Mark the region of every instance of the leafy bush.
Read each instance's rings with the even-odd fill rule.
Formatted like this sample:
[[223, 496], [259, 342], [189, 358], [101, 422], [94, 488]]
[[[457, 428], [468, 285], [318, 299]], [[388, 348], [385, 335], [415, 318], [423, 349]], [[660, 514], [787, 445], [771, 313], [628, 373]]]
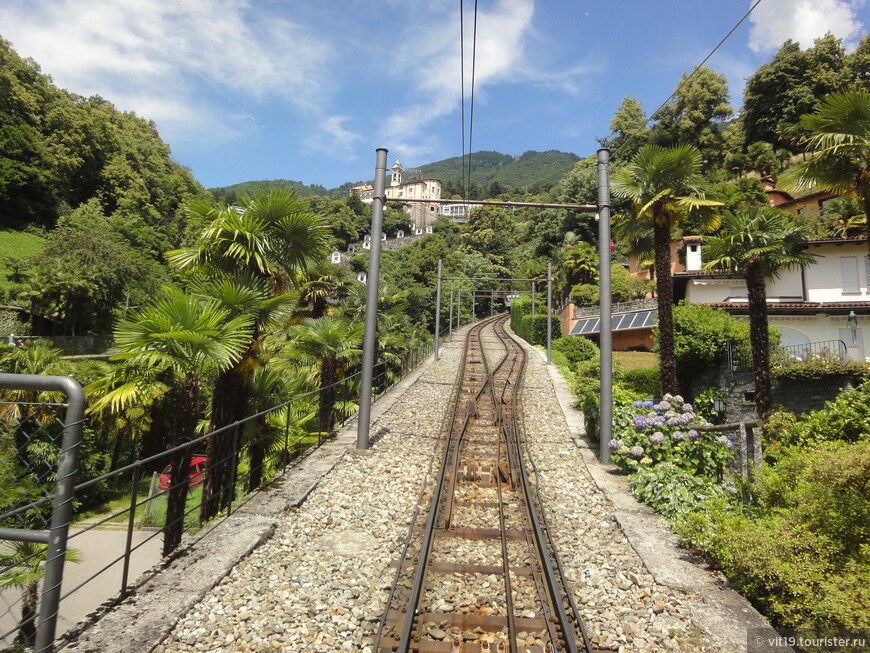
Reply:
[[626, 422], [614, 426], [614, 437], [608, 444], [613, 451], [611, 459], [614, 465], [629, 473], [644, 467], [652, 467], [663, 462], [670, 462], [689, 473], [716, 480], [721, 479], [731, 454], [732, 443], [727, 437], [708, 432], [699, 432], [696, 427], [707, 424], [706, 419], [695, 414], [693, 406], [684, 402], [682, 397], [666, 394], [661, 402], [643, 401], [633, 401], [634, 415]]
[[599, 289], [598, 285], [588, 284], [577, 284], [571, 288], [571, 296], [573, 303], [579, 306], [595, 306], [599, 304], [600, 298]]
[[[637, 400], [639, 395], [633, 391], [615, 382], [612, 387], [613, 405], [612, 416], [613, 431], [617, 433], [620, 427], [625, 427], [629, 422], [633, 413], [631, 407], [633, 402]], [[580, 407], [584, 413], [585, 425], [588, 437], [593, 441], [600, 442], [600, 407], [599, 382], [596, 377], [594, 389], [585, 395]]]
[[870, 481], [870, 442], [824, 443], [811, 450], [801, 447], [790, 447], [776, 465], [763, 465], [753, 492], [759, 503], [747, 513], [721, 498], [714, 498], [696, 511], [678, 517], [673, 529], [685, 539], [704, 550], [737, 588], [757, 604], [776, 625], [787, 627], [863, 627], [870, 623]]
[[[722, 310], [683, 302], [673, 308], [675, 351], [677, 375], [683, 382], [695, 377], [702, 371], [725, 361], [728, 349], [729, 342], [735, 342], [739, 349], [750, 350], [749, 337], [749, 326]], [[777, 347], [780, 341], [781, 333], [774, 327], [769, 327], [770, 347]], [[658, 333], [656, 328], [654, 336]]]
[[718, 387], [713, 386], [704, 389], [698, 393], [692, 402], [696, 412], [710, 422], [715, 424], [721, 421], [722, 415], [716, 412], [715, 407], [715, 399], [727, 400], [727, 394]]
[[584, 361], [596, 360], [600, 355], [598, 346], [590, 340], [586, 338], [577, 336], [558, 337], [552, 341], [552, 350], [560, 352], [564, 355], [569, 363], [572, 364]]
[[856, 389], [842, 391], [834, 400], [826, 402], [824, 408], [805, 414], [801, 419], [789, 413], [775, 413], [765, 425], [765, 435], [772, 454], [783, 447], [804, 446], [814, 443], [837, 441], [854, 442], [870, 440], [870, 380], [864, 382]]
[[658, 465], [638, 469], [629, 479], [629, 485], [634, 496], [640, 501], [650, 506], [658, 513], [670, 519], [699, 509], [702, 504], [713, 497], [723, 495], [727, 492], [722, 485], [714, 482], [709, 479], [692, 474], [672, 463], [664, 462]]
[[829, 355], [819, 354], [803, 360], [785, 355], [777, 355], [771, 363], [771, 373], [776, 379], [791, 380], [814, 380], [833, 376], [865, 378], [870, 376], [870, 363], [847, 360], [843, 361], [838, 355]]
[[638, 369], [621, 371], [618, 376], [619, 380], [623, 385], [642, 396], [647, 397], [656, 397], [661, 396], [661, 392], [660, 371], [658, 367], [652, 368], [642, 368]]

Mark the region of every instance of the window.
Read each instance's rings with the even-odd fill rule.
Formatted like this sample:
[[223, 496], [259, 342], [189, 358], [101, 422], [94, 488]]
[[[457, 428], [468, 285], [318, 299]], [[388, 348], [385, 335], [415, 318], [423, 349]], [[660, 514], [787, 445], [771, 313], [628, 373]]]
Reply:
[[842, 291], [844, 294], [851, 293], [856, 293], [860, 292], [860, 284], [858, 274], [858, 262], [857, 257], [841, 257], [841, 269]]
[[698, 246], [694, 244], [693, 244], [689, 246], [690, 252], [694, 253], [697, 252]]

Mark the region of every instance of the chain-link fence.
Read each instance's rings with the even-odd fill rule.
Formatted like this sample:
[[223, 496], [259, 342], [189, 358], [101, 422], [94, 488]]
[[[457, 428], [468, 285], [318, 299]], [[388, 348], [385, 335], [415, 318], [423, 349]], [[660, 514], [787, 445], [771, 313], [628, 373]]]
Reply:
[[[203, 532], [203, 523], [229, 517], [240, 505], [355, 415], [361, 385], [358, 372], [326, 387], [299, 395], [201, 437], [74, 485], [85, 400], [64, 400], [75, 381], [66, 377], [0, 374], [0, 428], [2, 447], [0, 451], [0, 527], [0, 582], [4, 587], [0, 593], [0, 649], [35, 643], [38, 652], [64, 647], [74, 635], [54, 640], [102, 604], [121, 601], [137, 584], [156, 572], [156, 563], [182, 540], [192, 544]], [[432, 354], [432, 342], [399, 357], [384, 357], [375, 370], [373, 394], [379, 397]], [[73, 515], [73, 503], [98, 489], [112, 499], [98, 515]], [[45, 383], [45, 379], [60, 379], [64, 387], [32, 388], [32, 382]], [[78, 431], [78, 443], [68, 443], [69, 431]], [[62, 525], [63, 542], [53, 539]]]

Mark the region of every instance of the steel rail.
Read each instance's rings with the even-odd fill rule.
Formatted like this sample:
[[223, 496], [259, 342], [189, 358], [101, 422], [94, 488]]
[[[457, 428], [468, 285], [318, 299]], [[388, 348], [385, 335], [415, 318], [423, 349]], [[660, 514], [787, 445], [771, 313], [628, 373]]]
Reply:
[[[452, 397], [453, 410], [445, 413], [445, 418], [442, 424], [442, 432], [446, 432], [447, 439], [439, 473], [439, 479], [443, 477], [443, 471], [446, 464], [449, 445], [449, 438], [455, 426], [460, 399], [462, 395], [462, 381], [467, 360], [468, 347], [465, 347], [457, 370], [457, 374]], [[411, 527], [404, 543], [402, 553], [386, 604], [384, 612], [379, 622], [379, 626], [373, 648], [375, 652], [381, 648], [380, 644], [392, 604], [395, 597], [403, 567], [402, 562], [406, 559], [414, 533], [413, 526], [416, 522], [420, 509], [419, 504], [411, 521]], [[435, 504], [435, 498], [433, 494], [433, 507]], [[478, 327], [474, 325], [472, 330]]]
[[[439, 476], [433, 496], [433, 500], [426, 523], [424, 535], [410, 596], [407, 605], [403, 627], [398, 648], [399, 653], [406, 653], [410, 650], [411, 640], [411, 633], [422, 592], [435, 531], [434, 526], [438, 511], [440, 501], [439, 500], [444, 484], [444, 473], [447, 467], [450, 450], [450, 442], [448, 438]], [[474, 326], [469, 334], [469, 341], [472, 333], [479, 333], [490, 320], [485, 320]], [[452, 438], [452, 432], [447, 436]]]
[[[537, 548], [539, 559], [549, 593], [550, 604], [555, 612], [555, 617], [568, 653], [578, 653], [573, 629], [558, 591], [559, 584], [547, 545], [549, 539], [544, 533], [534, 504], [529, 481], [524, 465], [520, 464], [518, 472], [521, 477], [521, 483], [534, 533], [534, 542]], [[513, 429], [513, 436], [518, 448], [520, 444], [518, 411], [514, 410], [511, 414], [511, 418]], [[523, 352], [522, 367], [525, 367], [526, 360], [525, 351], [510, 335], [505, 332], [507, 336], [521, 348]], [[514, 401], [518, 400], [521, 389], [520, 383], [514, 389]], [[589, 651], [589, 645], [584, 633], [584, 645]], [[583, 622], [578, 622], [578, 626]]]

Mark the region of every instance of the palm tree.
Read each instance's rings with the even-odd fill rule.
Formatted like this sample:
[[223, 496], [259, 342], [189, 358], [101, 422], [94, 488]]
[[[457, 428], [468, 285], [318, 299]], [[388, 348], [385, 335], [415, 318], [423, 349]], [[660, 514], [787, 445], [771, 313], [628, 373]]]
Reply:
[[[287, 189], [276, 189], [264, 195], [241, 198], [241, 212], [234, 207], [198, 202], [191, 203], [187, 209], [190, 219], [207, 225], [193, 247], [168, 252], [166, 256], [174, 268], [192, 275], [214, 276], [221, 271], [233, 274], [245, 274], [266, 284], [271, 294], [277, 297], [285, 296], [296, 276], [328, 253], [331, 239], [329, 226], [324, 219], [309, 212], [307, 203]], [[258, 353], [259, 343], [268, 324], [261, 319], [272, 319], [273, 315], [259, 311], [245, 353], [236, 363], [217, 376], [212, 396], [211, 432], [219, 431], [207, 452], [209, 468], [215, 471], [207, 475], [203, 491], [205, 498], [200, 518], [206, 520], [217, 514], [232, 499], [226, 481], [226, 469], [220, 461], [237, 460], [238, 451], [229, 454], [231, 432], [224, 427], [243, 420], [248, 415], [252, 372], [261, 364]]]
[[751, 342], [755, 372], [755, 396], [757, 413], [760, 419], [766, 420], [771, 411], [771, 386], [766, 292], [766, 280], [777, 278], [782, 271], [795, 266], [807, 266], [816, 258], [803, 249], [805, 234], [788, 213], [769, 206], [752, 205], [738, 213], [726, 212], [720, 232], [705, 241], [704, 250], [706, 261], [704, 268], [708, 271], [723, 271], [743, 276], [747, 284]]
[[700, 151], [691, 146], [680, 145], [667, 148], [648, 144], [625, 166], [615, 172], [613, 180], [614, 196], [627, 198], [631, 201], [634, 219], [652, 229], [654, 244], [662, 392], [676, 393], [676, 374], [672, 309], [673, 303], [673, 283], [671, 273], [671, 254], [670, 245], [672, 228], [691, 215], [696, 216], [701, 224], [710, 229], [718, 227], [720, 218], [715, 209], [722, 204], [705, 198], [705, 185], [700, 175], [702, 160]]
[[[154, 303], [134, 312], [116, 327], [115, 340], [121, 352], [113, 358], [127, 361], [155, 373], [150, 389], [165, 388], [152, 406], [152, 436], [158, 435], [168, 449], [194, 439], [201, 411], [202, 387], [199, 375], [219, 372], [228, 368], [238, 361], [250, 338], [253, 319], [248, 315], [234, 315], [215, 300], [203, 301], [168, 287]], [[163, 554], [168, 555], [181, 541], [188, 485], [187, 480], [191, 454], [189, 448], [181, 448], [170, 459], [172, 469], [164, 538]], [[108, 394], [105, 401], [124, 403], [139, 395], [127, 387], [122, 387]]]
[[580, 241], [563, 250], [560, 269], [563, 280], [563, 296], [570, 294], [572, 287], [577, 284], [590, 284], [598, 282], [598, 254], [594, 246], [584, 241]]
[[235, 490], [231, 481], [235, 476], [241, 438], [233, 438], [232, 430], [221, 427], [244, 419], [250, 406], [252, 377], [263, 364], [263, 341], [265, 333], [286, 321], [297, 304], [297, 296], [292, 293], [276, 295], [270, 293], [268, 281], [257, 277], [248, 272], [229, 273], [216, 271], [212, 277], [195, 277], [188, 286], [198, 296], [216, 301], [233, 316], [247, 316], [252, 319], [253, 328], [243, 353], [233, 365], [217, 374], [214, 383], [209, 430], [212, 434], [207, 441], [206, 454], [209, 472], [204, 482], [200, 518], [203, 522], [213, 517], [232, 502]]
[[299, 291], [299, 305], [310, 309], [309, 317], [316, 318], [323, 317], [326, 313], [331, 300], [338, 300], [346, 297], [350, 290], [352, 284], [342, 274], [341, 268], [328, 262], [321, 263], [297, 275], [295, 284]]
[[332, 431], [334, 410], [338, 395], [338, 384], [361, 357], [361, 350], [363, 330], [362, 324], [341, 318], [307, 318], [291, 329], [292, 340], [282, 355], [285, 366], [310, 366], [319, 380], [320, 394], [319, 429], [322, 434]]
[[[806, 149], [814, 153], [812, 157], [795, 165], [784, 173], [779, 181], [779, 186], [788, 191], [803, 191], [815, 188], [837, 194], [855, 196], [860, 203], [866, 218], [870, 218], [870, 90], [860, 86], [854, 86], [844, 91], [827, 96], [819, 105], [814, 113], [801, 116], [800, 126], [809, 133], [805, 141]], [[868, 236], [868, 248], [870, 248], [870, 223], [864, 221]]]

